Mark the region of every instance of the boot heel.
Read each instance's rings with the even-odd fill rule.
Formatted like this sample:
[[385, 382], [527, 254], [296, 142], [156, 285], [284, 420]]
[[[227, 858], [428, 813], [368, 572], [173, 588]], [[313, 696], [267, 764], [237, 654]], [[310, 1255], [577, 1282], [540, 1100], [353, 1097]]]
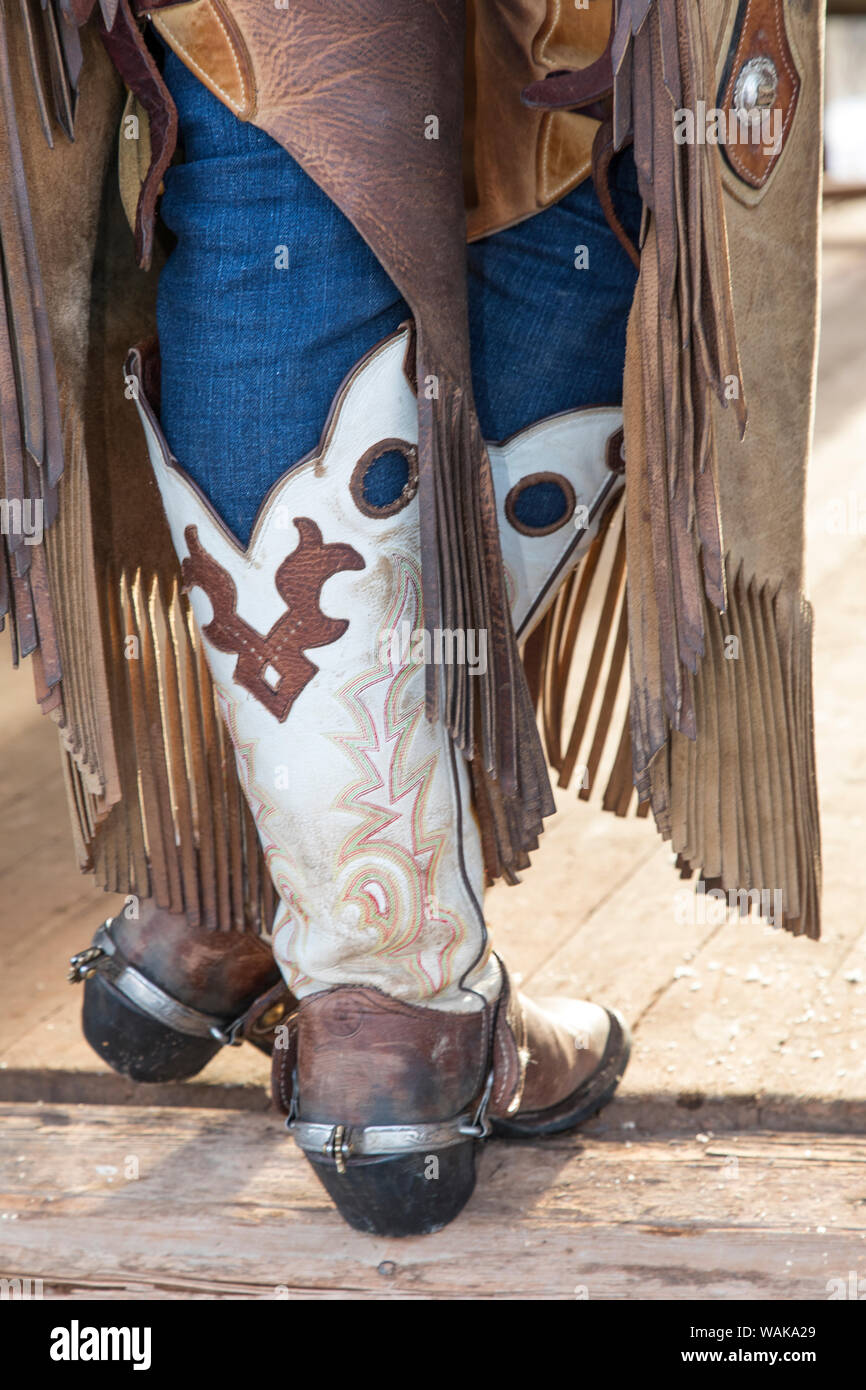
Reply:
[[440, 1230], [457, 1216], [469, 1200], [475, 1186], [475, 1140], [469, 1140], [427, 1153], [419, 1152], [384, 1157], [351, 1159], [339, 1165], [334, 1159], [305, 1154], [316, 1174], [346, 1222], [355, 1229], [367, 1234], [390, 1237], [403, 1237], [427, 1234]]
[[137, 1082], [154, 1083], [185, 1080], [195, 1076], [220, 1049], [220, 1041], [183, 1034], [170, 1028], [139, 1010], [100, 975], [95, 974], [85, 980], [82, 1013], [82, 1027], [85, 1038], [96, 1054], [117, 1072]]

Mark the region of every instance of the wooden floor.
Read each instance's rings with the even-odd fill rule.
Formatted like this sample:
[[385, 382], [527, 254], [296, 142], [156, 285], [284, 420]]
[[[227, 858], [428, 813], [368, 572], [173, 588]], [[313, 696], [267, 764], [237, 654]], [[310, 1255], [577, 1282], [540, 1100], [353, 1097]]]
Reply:
[[[823, 340], [815, 454], [809, 504], [810, 589], [816, 612], [816, 702], [825, 856], [825, 932], [817, 945], [751, 922], [720, 926], [681, 921], [684, 888], [649, 823], [613, 820], [566, 796], [523, 885], [491, 893], [488, 914], [498, 947], [535, 995], [573, 989], [620, 1006], [634, 1024], [637, 1045], [619, 1100], [582, 1136], [532, 1146], [497, 1143], [483, 1153], [479, 1190], [459, 1222], [425, 1241], [380, 1242], [346, 1231], [267, 1106], [265, 1061], [250, 1049], [226, 1050], [193, 1084], [142, 1091], [108, 1072], [83, 1044], [78, 1025], [79, 994], [64, 983], [65, 962], [113, 907], [72, 865], [55, 735], [33, 710], [29, 672], [0, 671], [0, 952], [0, 1274], [42, 1277], [52, 1297], [86, 1289], [94, 1297], [404, 1297], [827, 1298], [827, 1280], [866, 1274], [866, 922], [860, 875], [866, 836], [866, 201], [832, 207], [827, 218]], [[842, 536], [827, 526], [834, 498], [846, 506], [853, 523]]]
[[3, 1124], [11, 1177], [2, 1201], [4, 1266], [42, 1279], [48, 1297], [438, 1298], [827, 1299], [830, 1279], [866, 1276], [863, 1205], [866, 1198], [866, 1139], [846, 1135], [637, 1136], [633, 1130], [529, 1145], [494, 1143], [483, 1152], [478, 1190], [461, 1219], [437, 1235], [408, 1240], [373, 1239], [345, 1228], [275, 1117], [207, 1110], [100, 1106], [9, 1106]]

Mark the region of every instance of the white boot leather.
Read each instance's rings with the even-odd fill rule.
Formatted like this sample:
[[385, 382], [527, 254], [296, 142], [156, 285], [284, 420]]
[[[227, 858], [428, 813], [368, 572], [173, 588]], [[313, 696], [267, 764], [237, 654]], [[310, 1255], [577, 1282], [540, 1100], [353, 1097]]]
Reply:
[[[487, 938], [482, 909], [484, 875], [466, 765], [442, 727], [425, 719], [418, 499], [413, 485], [418, 406], [403, 367], [410, 337], [404, 328], [362, 358], [339, 392], [319, 448], [274, 484], [261, 506], [248, 548], [240, 546], [172, 456], [140, 386], [135, 393], [155, 474], [245, 789], [280, 900], [273, 928], [273, 952], [289, 986], [299, 997], [341, 984], [369, 985], [410, 1003], [468, 1012], [497, 996], [501, 977]], [[622, 421], [618, 408], [575, 410], [541, 421], [490, 451], [513, 618], [518, 636], [526, 636], [586, 550], [622, 482], [607, 466], [607, 445]], [[377, 511], [364, 496], [363, 473], [382, 453], [396, 451], [406, 456], [410, 480], [396, 504]], [[543, 535], [520, 527], [518, 493], [535, 481], [552, 481], [565, 496], [563, 518]], [[464, 655], [473, 665], [483, 661], [483, 634], [467, 634]], [[140, 358], [132, 353], [126, 370], [139, 380]], [[438, 659], [455, 650], [446, 634]]]

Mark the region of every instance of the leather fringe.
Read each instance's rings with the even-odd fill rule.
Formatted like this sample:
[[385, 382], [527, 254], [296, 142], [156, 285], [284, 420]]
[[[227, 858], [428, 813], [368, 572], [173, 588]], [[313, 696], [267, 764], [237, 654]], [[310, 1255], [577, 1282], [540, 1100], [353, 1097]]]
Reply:
[[487, 632], [487, 672], [470, 677], [466, 665], [427, 666], [427, 715], [432, 719], [440, 718], [470, 765], [488, 880], [516, 881], [518, 871], [529, 866], [529, 851], [537, 847], [545, 818], [555, 810], [543, 751], [509, 613], [490, 464], [470, 396], [427, 358], [420, 329], [418, 334], [419, 486], [421, 505], [421, 548], [426, 628]]
[[602, 785], [602, 808], [619, 816], [652, 812], [662, 837], [671, 842], [682, 878], [698, 875], [707, 889], [721, 889], [742, 912], [751, 908], [797, 936], [820, 937], [821, 854], [812, 703], [812, 609], [802, 598], [793, 615], [785, 611], [781, 590], [745, 577], [741, 566], [726, 565], [727, 608], [723, 615], [705, 598], [703, 614], [708, 647], [689, 685], [696, 716], [696, 739], [675, 732], [653, 762], [635, 803], [629, 718], [629, 684], [626, 661], [628, 619], [624, 567], [624, 507], [619, 507], [526, 645], [524, 659], [543, 730], [547, 757], [563, 789], [576, 780], [580, 799], [591, 800]]
[[[14, 665], [27, 655], [32, 656], [37, 697], [44, 712], [57, 712], [61, 706], [59, 652], [43, 547], [32, 536], [49, 531], [57, 515], [57, 486], [64, 467], [60, 407], [43, 286], [40, 274], [14, 103], [5, 8], [0, 4], [0, 200], [0, 258], [3, 262], [0, 290], [0, 442], [0, 629], [9, 620]], [[27, 36], [32, 68], [37, 73], [32, 17], [27, 13]], [[44, 91], [38, 104], [43, 121], [48, 120]]]
[[670, 840], [684, 878], [696, 871], [707, 886], [738, 897], [743, 911], [750, 905], [792, 933], [817, 939], [820, 934], [820, 834], [815, 770], [812, 695], [812, 609], [804, 598], [793, 615], [780, 611], [781, 592], [728, 567], [728, 610], [721, 615], [707, 603], [704, 614], [709, 648], [693, 679], [698, 738], [693, 741], [676, 733], [648, 771], [653, 812], [663, 837]]
[[83, 53], [76, 20], [58, 0], [50, 0], [40, 4], [33, 0], [18, 0], [18, 7], [24, 32], [34, 93], [44, 136], [49, 149], [54, 147], [48, 96], [42, 71], [47, 68], [53, 117], [69, 139], [73, 140], [80, 79], [83, 63]]
[[176, 145], [178, 129], [177, 110], [133, 14], [128, 0], [113, 0], [108, 17], [105, 4], [101, 6], [102, 21], [101, 38], [108, 54], [126, 85], [137, 97], [148, 117], [149, 162], [141, 186], [136, 209], [134, 231], [136, 258], [140, 267], [148, 271], [152, 262], [156, 221], [156, 206], [163, 177], [171, 161]]
[[112, 721], [117, 737], [120, 798], [104, 815], [72, 755], [66, 760], [70, 805], [85, 868], [91, 868], [106, 891], [154, 899], [159, 907], [186, 915], [191, 925], [220, 930], [269, 932], [276, 901], [250, 812], [240, 790], [232, 748], [221, 717], [187, 599], [176, 575], [165, 594], [158, 579], [147, 580], [140, 571], [110, 575], [105, 594], [110, 650]]
[[103, 642], [97, 638], [101, 625], [99, 595], [93, 559], [94, 547], [89, 473], [84, 438], [84, 423], [67, 393], [61, 388], [60, 394], [63, 429], [64, 474], [60, 486], [60, 503], [56, 522], [45, 536], [45, 556], [51, 605], [56, 618], [60, 670], [62, 674], [62, 706], [53, 713], [63, 748], [76, 767], [76, 783], [92, 802], [93, 816], [102, 816], [121, 794], [114, 742], [110, 735], [110, 707]]
[[[0, 0], [0, 251], [3, 260], [0, 293], [0, 494], [4, 503], [0, 558], [0, 627], [9, 616], [15, 662], [30, 655], [39, 704], [58, 726], [64, 777], [78, 862], [109, 892], [155, 898], [160, 907], [187, 913], [190, 923], [223, 930], [269, 931], [276, 903], [250, 813], [244, 801], [209, 677], [175, 573], [106, 573], [95, 543], [94, 516], [111, 516], [110, 507], [95, 510], [82, 407], [57, 378], [11, 82], [5, 11]], [[44, 10], [32, 0], [16, 0], [35, 97], [35, 114], [50, 149], [53, 145], [52, 119], [72, 137], [82, 53], [77, 27], [52, 0]], [[43, 543], [28, 546], [19, 518], [32, 525], [35, 503], [42, 503]]]
[[[601, 791], [601, 807], [623, 818], [634, 804], [630, 734], [628, 722], [629, 689], [627, 668], [628, 624], [625, 564], [625, 512], [621, 503], [612, 510], [578, 569], [565, 582], [550, 610], [524, 646], [524, 662], [543, 735], [547, 759], [562, 789], [576, 782], [578, 798], [589, 801]], [[645, 815], [649, 807], [645, 803], [637, 812]]]
[[[634, 693], [631, 731], [636, 782], [643, 786], [649, 765], [674, 729], [694, 738], [696, 722], [689, 681], [706, 649], [704, 596], [719, 611], [725, 607], [723, 544], [715, 484], [714, 395], [722, 405], [732, 404], [743, 432], [746, 416], [731, 300], [730, 271], [718, 150], [702, 142], [675, 143], [675, 113], [696, 110], [699, 100], [713, 106], [715, 75], [700, 9], [692, 0], [619, 0], [612, 50], [614, 81], [614, 143], [619, 149], [632, 137], [641, 194], [648, 209], [638, 285], [630, 326], [632, 349], [626, 368], [627, 511]], [[640, 441], [635, 437], [634, 422], [640, 418]]]

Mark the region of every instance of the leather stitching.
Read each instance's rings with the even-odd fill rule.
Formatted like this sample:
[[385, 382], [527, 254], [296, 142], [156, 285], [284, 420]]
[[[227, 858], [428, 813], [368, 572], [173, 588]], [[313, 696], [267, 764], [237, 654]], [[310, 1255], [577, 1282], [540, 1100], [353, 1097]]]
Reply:
[[[494, 1058], [494, 1078], [493, 1103], [495, 1108], [506, 1101], [516, 1089], [520, 1080], [520, 1068], [519, 1049], [522, 1041], [515, 1037], [509, 1018], [509, 1008], [513, 1005], [519, 1012], [519, 1018], [523, 1021], [523, 1009], [518, 996], [513, 996], [510, 979], [500, 961], [503, 977], [503, 984], [497, 1005], [494, 1026], [493, 1048]], [[518, 1060], [516, 1070], [512, 1065], [511, 1052], [505, 1040], [510, 1036], [513, 1041]], [[501, 1074], [497, 1080], [497, 1062], [501, 1063]]]
[[[214, 5], [209, 3], [208, 9], [219, 25], [225, 37], [240, 83], [242, 95], [242, 100], [239, 104], [192, 56], [188, 49], [174, 34], [170, 28], [163, 35], [172, 47], [176, 49], [195, 73], [207, 84], [211, 84], [235, 113], [239, 115], [249, 107], [249, 96], [245, 79], [234, 48], [231, 35], [221, 15]], [[154, 15], [154, 23], [162, 33], [159, 19]]]
[[[418, 491], [418, 447], [402, 439], [386, 437], [367, 449], [354, 468], [349, 485], [350, 492], [357, 508], [366, 517], [377, 520], [396, 515], [413, 501]], [[398, 497], [390, 503], [380, 506], [368, 503], [364, 495], [363, 486], [367, 469], [379, 456], [388, 451], [400, 452], [407, 461], [408, 469], [407, 482]]]
[[286, 1022], [288, 1033], [288, 1046], [284, 1049], [276, 1049], [274, 1054], [277, 1088], [283, 1112], [288, 1115], [291, 1104], [291, 1096], [287, 1089], [286, 1083], [293, 1069], [288, 1065], [292, 1057], [296, 1044], [294, 1033], [297, 1027], [296, 1016], [292, 1016]]
[[[783, 11], [778, 3], [773, 4], [774, 36], [776, 40], [775, 53], [782, 63], [792, 83], [793, 90], [784, 122], [779, 150], [771, 157], [763, 174], [758, 179], [739, 154], [736, 146], [726, 148], [727, 157], [737, 173], [751, 186], [759, 188], [764, 187], [782, 154], [786, 138], [798, 104], [800, 78], [796, 69], [788, 60], [788, 40], [783, 21]], [[738, 70], [736, 61], [733, 65], [725, 98], [725, 109], [732, 109], [733, 96]], [[747, 31], [755, 0], [749, 0], [742, 27], [741, 34]]]
[[546, 23], [542, 22], [532, 41], [531, 49], [534, 60], [540, 65], [551, 66], [545, 55], [545, 51], [560, 21], [561, 15], [561, 0], [551, 0], [547, 7]]
[[[258, 104], [254, 66], [243, 33], [233, 20], [230, 13], [223, 8], [221, 0], [210, 0], [211, 9], [226, 32], [233, 60], [238, 71], [245, 102], [245, 113], [242, 118], [251, 120], [256, 113]], [[244, 73], [248, 74], [250, 91]]]

